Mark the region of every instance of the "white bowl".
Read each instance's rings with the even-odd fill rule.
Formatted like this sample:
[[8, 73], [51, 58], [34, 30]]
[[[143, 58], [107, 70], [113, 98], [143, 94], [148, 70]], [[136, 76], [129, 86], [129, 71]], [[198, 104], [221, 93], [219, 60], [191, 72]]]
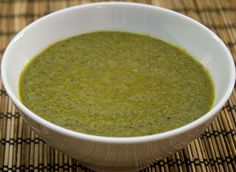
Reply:
[[[113, 3], [97, 3], [77, 6], [61, 10], [48, 15], [32, 23], [17, 34], [8, 46], [3, 57], [1, 69], [3, 83], [10, 97], [21, 112], [24, 119], [41, 138], [58, 149], [75, 158], [79, 159], [81, 163], [93, 169], [104, 171], [128, 171], [137, 170], [145, 167], [154, 161], [165, 157], [184, 147], [200, 134], [208, 126], [230, 96], [235, 82], [235, 71], [234, 62], [229, 51], [222, 41], [212, 32], [204, 26], [190, 18], [170, 10], [143, 4], [111, 2]], [[23, 68], [35, 54], [52, 43], [70, 36], [98, 30], [121, 30], [149, 34], [185, 48], [189, 52], [208, 69], [213, 79], [215, 86], [215, 99], [213, 108], [207, 113], [200, 118], [182, 127], [166, 132], [149, 136], [122, 138], [105, 137], [90, 135], [72, 131], [53, 124], [43, 119], [28, 109], [20, 102], [18, 94], [18, 86], [19, 76]]]

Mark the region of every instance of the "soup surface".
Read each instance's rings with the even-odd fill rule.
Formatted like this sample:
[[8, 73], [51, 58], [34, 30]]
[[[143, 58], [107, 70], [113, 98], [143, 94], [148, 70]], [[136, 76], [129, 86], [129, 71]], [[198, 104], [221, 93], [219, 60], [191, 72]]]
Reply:
[[122, 137], [149, 135], [162, 132], [182, 126], [198, 118], [207, 112], [211, 108], [214, 97], [214, 91], [213, 84], [209, 75], [205, 68], [185, 51], [161, 40], [149, 36], [132, 33], [114, 31], [100, 31], [98, 32], [88, 33], [69, 38], [55, 43], [44, 50], [34, 57], [26, 66], [21, 75], [19, 86], [21, 100], [24, 105], [43, 118], [57, 125], [73, 130], [94, 135]]

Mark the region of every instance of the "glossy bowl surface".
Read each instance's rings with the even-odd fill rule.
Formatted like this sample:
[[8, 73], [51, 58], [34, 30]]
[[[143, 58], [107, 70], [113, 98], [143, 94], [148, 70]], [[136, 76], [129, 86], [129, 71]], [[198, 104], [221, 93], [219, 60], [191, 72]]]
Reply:
[[[3, 56], [1, 68], [2, 80], [7, 92], [14, 103], [22, 113], [24, 119], [40, 137], [53, 146], [71, 156], [78, 159], [85, 165], [93, 169], [100, 171], [133, 171], [143, 168], [158, 159], [163, 158], [171, 154], [184, 147], [200, 134], [208, 126], [227, 100], [232, 92], [235, 80], [235, 71], [234, 62], [229, 51], [222, 41], [211, 31], [203, 25], [192, 19], [181, 14], [165, 9], [148, 5], [134, 3], [114, 2], [107, 2], [105, 3], [96, 3], [72, 7], [55, 12], [39, 19], [26, 27], [15, 36], [8, 46]], [[213, 108], [207, 114], [187, 125], [173, 130], [158, 134], [139, 137], [120, 138], [95, 136], [72, 131], [53, 124], [43, 119], [28, 109], [19, 101], [18, 90], [18, 83], [20, 74], [23, 68], [34, 55], [51, 44], [59, 40], [75, 35], [100, 30], [117, 30], [142, 33], [155, 36], [184, 48], [189, 52], [208, 69], [213, 79], [215, 86], [215, 99]]]

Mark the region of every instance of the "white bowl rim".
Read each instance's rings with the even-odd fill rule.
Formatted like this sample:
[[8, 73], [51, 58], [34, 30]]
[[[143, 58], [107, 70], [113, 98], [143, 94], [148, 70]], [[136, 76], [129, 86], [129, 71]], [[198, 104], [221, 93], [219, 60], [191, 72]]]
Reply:
[[[2, 58], [1, 71], [3, 84], [8, 94], [13, 101], [16, 106], [25, 114], [43, 126], [59, 133], [75, 138], [96, 142], [115, 144], [125, 144], [140, 143], [160, 140], [180, 134], [186, 132], [190, 129], [192, 129], [205, 122], [214, 116], [224, 105], [231, 94], [233, 90], [235, 81], [235, 68], [234, 61], [229, 50], [220, 38], [208, 28], [197, 21], [189, 17], [174, 11], [161, 7], [138, 3], [128, 2], [96, 2], [98, 3], [93, 3], [74, 6], [60, 10], [56, 11], [38, 19], [33, 22], [27, 26], [16, 35], [9, 44], [6, 49]], [[151, 135], [131, 137], [113, 137], [99, 136], [77, 132], [72, 130], [61, 127], [46, 120], [37, 115], [31, 111], [25, 106], [21, 103], [19, 99], [15, 96], [11, 90], [8, 82], [6, 76], [6, 59], [11, 48], [20, 35], [21, 36], [37, 23], [38, 25], [41, 21], [63, 12], [74, 9], [80, 9], [88, 7], [108, 6], [110, 5], [133, 6], [158, 10], [176, 15], [188, 21], [197, 25], [202, 29], [206, 31], [213, 37], [214, 37], [224, 50], [228, 59], [230, 63], [229, 67], [231, 72], [229, 78], [230, 76], [230, 83], [225, 94], [219, 102], [208, 112], [198, 119], [178, 128], [173, 129], [168, 131]]]

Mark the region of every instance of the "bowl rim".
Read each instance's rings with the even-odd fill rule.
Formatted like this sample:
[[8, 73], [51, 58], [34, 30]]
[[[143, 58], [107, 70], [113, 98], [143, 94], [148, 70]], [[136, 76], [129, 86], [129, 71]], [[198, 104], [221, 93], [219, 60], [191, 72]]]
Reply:
[[[16, 106], [27, 116], [38, 122], [41, 125], [54, 131], [74, 138], [96, 142], [106, 143], [121, 144], [125, 144], [140, 143], [160, 140], [187, 132], [189, 130], [193, 129], [211, 119], [224, 105], [231, 94], [233, 90], [235, 81], [235, 67], [233, 58], [230, 52], [226, 46], [223, 42], [218, 36], [205, 26], [199, 22], [189, 17], [177, 12], [161, 7], [150, 5], [138, 3], [128, 2], [99, 2], [95, 3], [92, 3], [74, 6], [59, 10], [42, 17], [36, 20], [27, 26], [18, 33], [16, 35], [11, 41], [7, 47], [2, 57], [1, 70], [2, 81], [7, 93], [13, 101]], [[19, 37], [29, 30], [37, 24], [40, 24], [40, 22], [61, 13], [75, 9], [77, 10], [89, 7], [114, 6], [129, 6], [157, 10], [175, 15], [191, 23], [196, 25], [205, 31], [213, 37], [224, 50], [228, 61], [229, 61], [230, 75], [230, 82], [226, 91], [221, 100], [208, 112], [199, 118], [183, 126], [164, 132], [151, 135], [140, 136], [130, 137], [114, 137], [100, 136], [89, 134], [87, 134], [67, 129], [52, 123], [42, 118], [34, 113], [21, 103], [21, 102], [11, 90], [8, 82], [6, 76], [6, 69], [7, 57], [11, 48]]]

